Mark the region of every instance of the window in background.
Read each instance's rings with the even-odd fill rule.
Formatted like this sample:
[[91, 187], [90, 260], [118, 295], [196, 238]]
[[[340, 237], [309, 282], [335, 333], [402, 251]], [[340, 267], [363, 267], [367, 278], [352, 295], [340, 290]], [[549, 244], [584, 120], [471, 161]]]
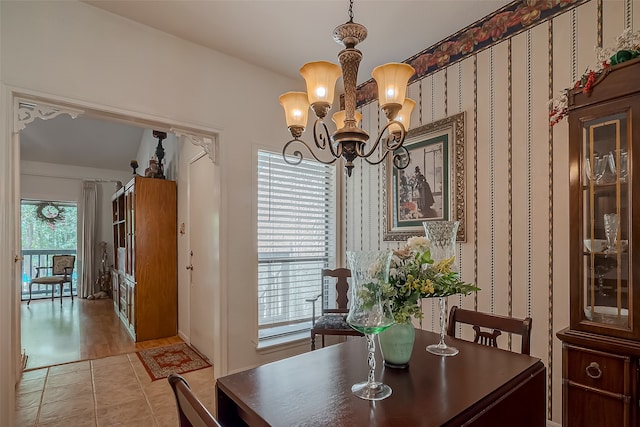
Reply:
[[258, 313], [259, 340], [296, 338], [296, 334], [310, 330], [313, 304], [305, 300], [319, 295], [322, 287], [321, 268], [335, 268], [336, 225], [335, 178], [335, 167], [308, 160], [296, 166], [285, 163], [281, 154], [258, 150], [258, 159]]
[[[22, 285], [21, 296], [22, 300], [27, 300], [29, 296], [29, 283], [36, 274], [36, 267], [52, 267], [52, 255], [77, 255], [77, 204], [73, 202], [43, 201], [37, 200], [21, 200], [21, 240], [23, 261], [22, 266]], [[50, 298], [52, 291], [57, 291], [58, 286], [34, 285], [32, 291], [33, 299], [42, 298]], [[73, 294], [77, 296], [77, 268], [75, 268], [72, 277]]]

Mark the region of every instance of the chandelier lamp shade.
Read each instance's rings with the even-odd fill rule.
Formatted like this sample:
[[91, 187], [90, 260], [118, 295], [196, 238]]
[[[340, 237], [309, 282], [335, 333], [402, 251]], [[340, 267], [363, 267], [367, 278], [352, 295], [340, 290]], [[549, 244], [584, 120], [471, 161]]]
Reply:
[[[369, 134], [358, 126], [363, 116], [356, 110], [356, 84], [358, 69], [363, 54], [354, 47], [366, 38], [367, 30], [363, 25], [353, 22], [353, 0], [351, 0], [349, 10], [350, 20], [335, 29], [333, 35], [335, 41], [342, 44], [344, 48], [338, 55], [341, 66], [325, 61], [318, 61], [307, 63], [300, 69], [300, 73], [305, 80], [307, 92], [289, 92], [280, 96], [279, 100], [285, 112], [287, 126], [293, 138], [286, 143], [283, 150], [284, 161], [295, 166], [303, 161], [303, 154], [298, 148], [303, 145], [317, 161], [326, 164], [332, 164], [340, 158], [344, 159], [347, 175], [351, 176], [355, 158], [361, 158], [373, 165], [379, 164], [391, 153], [394, 166], [399, 169], [405, 169], [410, 161], [408, 150], [403, 146], [415, 101], [405, 97], [408, 81], [415, 71], [410, 65], [402, 63], [390, 63], [376, 67], [371, 74], [378, 86], [378, 102], [387, 119], [387, 123], [381, 130], [375, 142], [368, 144]], [[342, 74], [344, 89], [344, 109], [333, 114], [332, 118], [336, 126], [336, 131], [330, 134], [325, 119], [334, 101], [336, 82]], [[323, 159], [324, 155], [318, 156], [309, 144], [300, 139], [307, 125], [309, 108], [314, 111], [316, 118], [313, 130], [316, 151], [331, 153], [330, 159]]]

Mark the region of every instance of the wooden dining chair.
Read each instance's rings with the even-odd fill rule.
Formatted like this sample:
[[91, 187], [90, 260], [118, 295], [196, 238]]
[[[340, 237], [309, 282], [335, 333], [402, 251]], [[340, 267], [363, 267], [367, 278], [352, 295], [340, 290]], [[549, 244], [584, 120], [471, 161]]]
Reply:
[[[532, 319], [529, 317], [522, 319], [461, 309], [454, 305], [450, 311], [447, 331], [447, 335], [454, 337], [457, 324], [461, 323], [471, 325], [475, 333], [474, 342], [485, 345], [494, 347], [498, 347], [497, 338], [502, 332], [509, 333], [513, 333], [521, 336], [521, 348], [520, 353], [530, 355], [530, 340], [532, 325]], [[490, 329], [490, 331], [484, 330], [481, 328]]]
[[[347, 315], [349, 311], [348, 304], [349, 285], [347, 280], [351, 275], [351, 271], [346, 268], [338, 268], [333, 270], [324, 268], [321, 272], [322, 282], [322, 292], [314, 298], [305, 300], [313, 304], [312, 315], [311, 344], [311, 351], [316, 349], [315, 343], [316, 335], [322, 335], [322, 345], [324, 348], [326, 335], [349, 336], [363, 336], [363, 334], [350, 327], [346, 320]], [[325, 307], [325, 286], [324, 281], [329, 277], [336, 279], [336, 303], [333, 308]], [[316, 320], [315, 315], [315, 302], [320, 298], [321, 308], [321, 315]]]
[[175, 396], [179, 417], [179, 427], [221, 427], [217, 420], [213, 416], [192, 392], [186, 380], [180, 374], [170, 374], [167, 379], [173, 390]]
[[[35, 277], [29, 282], [29, 298], [26, 305], [29, 305], [32, 299], [32, 288], [34, 284], [43, 285], [47, 285], [52, 287], [52, 301], [54, 300], [55, 286], [58, 285], [60, 293], [60, 301], [62, 305], [63, 289], [65, 283], [69, 283], [69, 288], [71, 300], [73, 302], [73, 288], [72, 279], [74, 266], [76, 257], [72, 255], [54, 255], [52, 258], [52, 266], [47, 266], [35, 267], [37, 272]], [[42, 275], [41, 270], [51, 270], [51, 275]]]

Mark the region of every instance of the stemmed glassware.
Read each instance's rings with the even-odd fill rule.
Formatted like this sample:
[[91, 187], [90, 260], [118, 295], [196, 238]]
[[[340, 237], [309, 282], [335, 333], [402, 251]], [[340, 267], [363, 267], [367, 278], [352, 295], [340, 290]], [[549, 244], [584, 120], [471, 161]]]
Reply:
[[621, 183], [626, 183], [627, 178], [628, 158], [628, 153], [624, 150], [620, 150], [620, 156], [618, 164], [619, 170], [617, 170], [616, 165], [616, 152], [614, 151], [609, 154], [608, 159], [609, 168], [614, 175], [617, 175]]
[[605, 234], [607, 242], [607, 246], [606, 253], [613, 253], [617, 252], [616, 246], [617, 240], [618, 228], [619, 224], [618, 215], [614, 213], [610, 213], [608, 214], [604, 214], [604, 218]]
[[[455, 257], [455, 243], [459, 221], [425, 221], [423, 225], [426, 237], [430, 243], [431, 258], [436, 262]], [[434, 344], [427, 346], [426, 350], [433, 354], [444, 356], [453, 356], [459, 353], [459, 349], [447, 345], [444, 340], [444, 336], [446, 327], [446, 302], [444, 297], [439, 297], [438, 300], [440, 312], [439, 320], [440, 324], [440, 339], [438, 344]], [[454, 264], [451, 269], [456, 272], [458, 267]]]
[[588, 157], [585, 160], [585, 172], [588, 179], [592, 182], [596, 184], [600, 184], [605, 173], [607, 164], [607, 158], [609, 155], [602, 156], [604, 157], [596, 156], [593, 157], [593, 167], [591, 167], [591, 163]]
[[356, 396], [366, 400], [381, 400], [391, 395], [392, 391], [388, 385], [375, 381], [375, 345], [374, 336], [391, 326], [395, 322], [389, 306], [382, 299], [382, 286], [388, 282], [389, 270], [392, 251], [369, 251], [357, 252], [347, 251], [347, 258], [352, 276], [352, 282], [349, 314], [346, 322], [353, 328], [363, 333], [367, 339], [369, 372], [367, 381], [361, 382], [353, 385], [351, 390]]

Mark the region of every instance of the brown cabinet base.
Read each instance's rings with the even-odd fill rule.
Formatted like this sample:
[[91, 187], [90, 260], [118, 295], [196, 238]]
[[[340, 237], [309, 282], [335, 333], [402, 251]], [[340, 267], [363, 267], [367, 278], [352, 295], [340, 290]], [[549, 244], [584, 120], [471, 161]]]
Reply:
[[566, 329], [558, 333], [558, 338], [563, 341], [563, 427], [640, 427], [637, 408], [632, 402], [638, 402], [638, 365], [640, 358], [640, 343]]

